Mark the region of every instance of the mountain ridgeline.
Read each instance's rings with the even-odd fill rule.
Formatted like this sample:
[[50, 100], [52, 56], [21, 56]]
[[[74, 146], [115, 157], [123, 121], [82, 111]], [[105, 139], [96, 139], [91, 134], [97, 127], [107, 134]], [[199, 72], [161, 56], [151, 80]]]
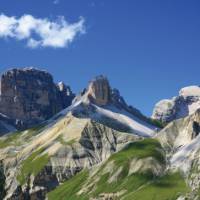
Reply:
[[12, 69], [2, 74], [1, 78], [0, 99], [0, 199], [9, 200], [121, 200], [194, 200], [200, 199], [200, 109], [200, 87], [192, 86], [181, 89], [179, 96], [168, 100], [163, 100], [156, 104], [151, 118], [146, 117], [137, 109], [127, 104], [118, 90], [111, 87], [107, 78], [103, 76], [98, 76], [90, 81], [88, 87], [76, 96], [67, 85], [61, 82], [56, 84], [48, 72], [32, 68], [24, 68], [22, 69]]
[[15, 128], [20, 130], [31, 127], [40, 123], [48, 119], [63, 109], [71, 105], [74, 95], [71, 90], [70, 87], [61, 82], [57, 84], [53, 83], [53, 78], [48, 72], [36, 69], [31, 67], [29, 68], [18, 69], [14, 68], [6, 72], [1, 75], [0, 84], [0, 119], [5, 123], [1, 123], [2, 134], [6, 132]]

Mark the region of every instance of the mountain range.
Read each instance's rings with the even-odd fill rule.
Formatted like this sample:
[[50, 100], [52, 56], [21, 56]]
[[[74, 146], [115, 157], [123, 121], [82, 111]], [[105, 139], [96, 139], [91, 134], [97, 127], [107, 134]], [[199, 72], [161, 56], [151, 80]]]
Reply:
[[144, 116], [138, 109], [128, 105], [117, 89], [111, 87], [108, 79], [104, 76], [98, 76], [91, 80], [86, 89], [76, 95], [63, 82], [54, 83], [53, 78], [48, 72], [33, 68], [14, 68], [1, 75], [0, 95], [0, 199], [11, 200], [38, 200], [42, 199], [57, 200], [122, 200], [196, 200], [200, 199], [200, 86], [189, 86], [181, 89], [177, 96], [170, 99], [162, 100], [156, 104], [151, 117]]

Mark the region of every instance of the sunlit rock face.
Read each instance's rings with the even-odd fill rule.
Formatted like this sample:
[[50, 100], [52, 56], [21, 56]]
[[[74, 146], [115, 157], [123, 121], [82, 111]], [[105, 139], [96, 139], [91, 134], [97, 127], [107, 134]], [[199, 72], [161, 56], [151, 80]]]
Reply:
[[88, 87], [87, 95], [90, 100], [97, 105], [101, 106], [106, 105], [109, 103], [110, 99], [110, 93], [111, 95], [110, 87], [109, 83], [106, 77], [102, 76], [99, 76], [97, 77], [91, 81]]
[[12, 69], [2, 74], [0, 82], [0, 113], [5, 115], [12, 119], [15, 119], [15, 123], [16, 127], [21, 128], [25, 128], [34, 125], [43, 121], [49, 118], [64, 108], [70, 105], [72, 100], [72, 93], [68, 93], [64, 87], [62, 90], [53, 82], [53, 77], [49, 73], [45, 71], [32, 68], [23, 68], [21, 69]]
[[171, 98], [173, 99], [165, 99], [160, 101], [156, 104], [154, 109], [153, 111], [152, 118], [162, 121], [167, 123], [172, 121], [176, 119], [182, 118], [192, 114], [198, 109], [200, 108], [200, 87], [198, 86], [190, 86], [182, 88], [179, 92], [179, 95], [176, 97]]

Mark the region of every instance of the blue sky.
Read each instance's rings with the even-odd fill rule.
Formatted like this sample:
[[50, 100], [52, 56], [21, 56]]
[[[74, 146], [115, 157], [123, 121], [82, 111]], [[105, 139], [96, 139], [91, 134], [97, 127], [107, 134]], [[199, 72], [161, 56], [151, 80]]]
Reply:
[[27, 46], [27, 40], [15, 36], [11, 37], [0, 37], [0, 71], [4, 71], [9, 68], [14, 67], [19, 67], [32, 66], [48, 70], [54, 77], [55, 81], [63, 81], [71, 86], [74, 92], [78, 92], [83, 89], [91, 78], [102, 73], [109, 78], [112, 86], [119, 89], [121, 93], [128, 103], [138, 108], [147, 115], [151, 114], [154, 104], [161, 99], [171, 97], [176, 95], [181, 87], [196, 84], [200, 86], [200, 1], [178, 0], [56, 0], [0, 0], [0, 13], [9, 18], [14, 17], [18, 20], [25, 15], [31, 15], [33, 19], [43, 19], [56, 22], [59, 16], [65, 16], [64, 20], [71, 24], [77, 23], [84, 19], [82, 26], [83, 30], [76, 34], [71, 42], [64, 44], [64, 47], [54, 47], [50, 45], [42, 46], [43, 43], [34, 48]]

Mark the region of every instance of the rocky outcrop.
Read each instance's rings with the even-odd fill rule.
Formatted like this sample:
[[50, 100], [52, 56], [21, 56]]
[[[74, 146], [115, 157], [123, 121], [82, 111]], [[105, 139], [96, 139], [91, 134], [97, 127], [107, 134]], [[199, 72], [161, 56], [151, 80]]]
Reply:
[[59, 91], [61, 106], [63, 108], [69, 107], [67, 106], [71, 105], [73, 98], [74, 100], [75, 95], [72, 91], [70, 87], [66, 85], [62, 82], [59, 82], [57, 85]]
[[191, 86], [183, 88], [179, 91], [179, 95], [176, 97], [171, 98], [173, 99], [168, 99], [162, 100], [155, 105], [152, 116], [153, 119], [156, 119], [164, 123], [168, 123], [176, 119], [182, 118], [192, 114], [199, 108], [200, 108], [200, 87], [198, 86]]
[[0, 162], [0, 199], [3, 199], [5, 195], [5, 187], [4, 189], [5, 185], [5, 181], [6, 177], [5, 178], [3, 167], [2, 162]]
[[106, 77], [102, 76], [99, 76], [97, 77], [91, 81], [88, 87], [87, 94], [86, 94], [90, 100], [92, 102], [97, 105], [102, 106], [107, 105], [110, 101], [110, 93], [111, 91], [109, 83]]
[[58, 112], [63, 109], [70, 105], [72, 100], [74, 96], [69, 87], [66, 86], [62, 83], [57, 85], [53, 82], [53, 78], [48, 72], [40, 70], [33, 68], [25, 68], [21, 69], [12, 69], [2, 74], [0, 82], [0, 113], [1, 113], [14, 121], [13, 125], [20, 129], [23, 129], [37, 124], [51, 117]]
[[101, 75], [100, 75], [90, 81], [88, 87], [81, 92], [74, 100], [74, 102], [78, 102], [80, 101], [86, 104], [90, 104], [91, 103], [101, 107], [105, 107], [112, 106], [123, 112], [127, 112], [133, 115], [141, 120], [146, 122], [152, 125], [152, 121], [141, 113], [139, 110], [132, 106], [129, 106], [121, 95], [118, 89], [114, 88], [111, 88], [110, 84], [108, 80], [105, 76]]
[[191, 115], [184, 118], [179, 119], [169, 123], [167, 126], [158, 133], [157, 137], [166, 150], [170, 152], [176, 152], [177, 150], [185, 145], [189, 144], [191, 142], [198, 136], [199, 136], [200, 130], [200, 109], [198, 109], [195, 113]]
[[1, 136], [7, 133], [11, 132], [15, 132], [17, 130], [14, 125], [15, 124], [15, 120], [10, 118], [5, 115], [4, 116], [1, 112], [0, 114], [0, 136]]

